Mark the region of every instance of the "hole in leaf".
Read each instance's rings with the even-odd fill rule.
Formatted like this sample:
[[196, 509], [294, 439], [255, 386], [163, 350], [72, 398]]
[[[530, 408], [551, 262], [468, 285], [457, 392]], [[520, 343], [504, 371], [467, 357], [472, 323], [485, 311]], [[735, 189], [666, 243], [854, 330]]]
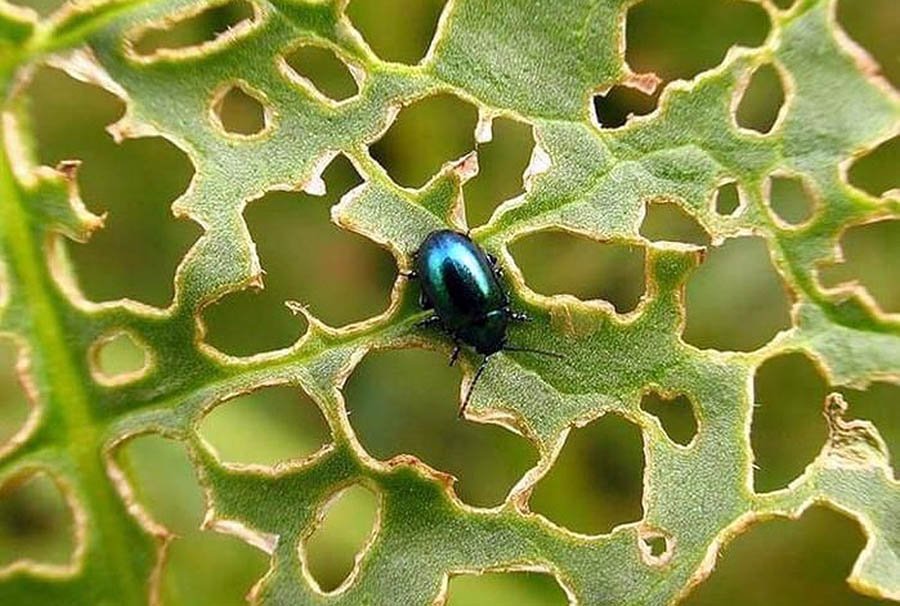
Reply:
[[350, 575], [354, 567], [356, 558], [370, 540], [377, 527], [378, 517], [378, 499], [371, 490], [360, 484], [355, 484], [334, 495], [324, 506], [324, 518], [302, 544], [302, 549], [306, 566], [322, 591], [331, 592], [338, 588]]
[[157, 27], [146, 29], [133, 44], [134, 51], [139, 55], [146, 56], [163, 49], [181, 49], [200, 45], [206, 42], [211, 42], [242, 23], [253, 19], [254, 13], [252, 4], [245, 0], [232, 0], [209, 8], [196, 14], [181, 18]]
[[854, 593], [845, 580], [864, 545], [864, 538], [858, 524], [847, 517], [823, 506], [817, 506], [806, 511], [800, 519], [795, 521], [780, 519], [760, 523], [738, 536], [724, 548], [710, 578], [702, 583], [681, 603], [685, 606], [718, 606], [725, 604], [736, 606], [768, 604], [832, 606], [874, 606], [885, 602]]
[[446, 606], [481, 606], [485, 604], [527, 606], [564, 606], [569, 603], [567, 596], [555, 577], [548, 573], [526, 572], [489, 572], [482, 574], [466, 574], [450, 576]]
[[819, 275], [823, 284], [831, 286], [855, 280], [860, 283], [876, 302], [880, 309], [889, 313], [900, 313], [900, 280], [897, 279], [896, 260], [900, 258], [900, 220], [892, 219], [850, 227], [843, 234], [840, 241], [844, 262], [821, 267]]
[[701, 225], [678, 204], [666, 202], [651, 202], [646, 205], [646, 214], [640, 229], [640, 234], [652, 241], [666, 241], [681, 242], [703, 246], [708, 246], [710, 239], [708, 233]]
[[671, 553], [669, 541], [665, 535], [659, 534], [654, 532], [641, 535], [639, 539], [641, 552], [645, 560], [649, 563], [655, 565], [665, 564], [671, 557]]
[[659, 419], [664, 430], [671, 440], [678, 444], [686, 446], [692, 441], [698, 430], [698, 425], [695, 408], [691, 400], [682, 394], [672, 398], [667, 398], [654, 391], [645, 393], [641, 401], [641, 408]]
[[272, 386], [230, 399], [218, 405], [204, 417], [200, 430], [202, 435], [217, 451], [221, 460], [232, 463], [271, 465], [284, 461], [303, 458], [319, 450], [330, 438], [330, 432], [320, 409], [298, 386]]
[[0, 338], [0, 450], [20, 431], [27, 421], [32, 407], [19, 379], [17, 371], [19, 352], [15, 342], [8, 338]]
[[32, 122], [41, 163], [54, 166], [61, 160], [78, 158], [84, 161], [77, 175], [81, 194], [87, 206], [97, 212], [108, 211], [104, 229], [97, 231], [85, 245], [66, 241], [79, 284], [86, 297], [94, 301], [104, 301], [126, 297], [156, 306], [167, 306], [174, 294], [173, 277], [177, 264], [200, 233], [200, 226], [188, 220], [174, 220], [170, 208], [171, 202], [186, 189], [194, 173], [193, 167], [185, 154], [161, 137], [126, 140], [118, 146], [103, 129], [122, 115], [123, 105], [117, 98], [97, 87], [79, 82], [54, 69], [39, 69], [28, 90], [31, 100]]
[[401, 109], [395, 121], [381, 139], [371, 145], [370, 150], [372, 157], [382, 165], [394, 181], [405, 187], [420, 187], [436, 174], [444, 163], [461, 157], [474, 148], [474, 129], [477, 122], [477, 110], [470, 104], [448, 93], [425, 98]]
[[[338, 227], [330, 219], [330, 208], [348, 191], [360, 183], [361, 179], [349, 161], [343, 156], [338, 156], [322, 174], [328, 193], [320, 197], [294, 192], [272, 192], [248, 205], [244, 213], [264, 269], [266, 289], [261, 296], [273, 305], [284, 309], [283, 301], [289, 299], [303, 302], [322, 321], [337, 326], [362, 320], [380, 313], [387, 307], [397, 268], [393, 256], [369, 239]], [[290, 319], [292, 326], [297, 321]]]
[[220, 606], [243, 606], [247, 604], [246, 596], [252, 587], [266, 572], [270, 558], [264, 553], [238, 538], [210, 531], [192, 530], [189, 535], [177, 537], [168, 548], [161, 586], [165, 597], [163, 604], [206, 604]]
[[492, 506], [501, 503], [515, 483], [537, 460], [536, 452], [527, 440], [497, 425], [462, 422], [458, 418], [461, 375], [459, 369], [448, 367], [446, 354], [421, 350], [380, 351], [367, 355], [351, 376], [345, 389], [351, 423], [365, 449], [378, 459], [385, 460], [399, 454], [413, 454], [432, 467], [452, 474], [459, 479], [454, 489], [462, 500], [475, 506]]
[[137, 342], [133, 336], [126, 332], [118, 332], [98, 339], [94, 344], [90, 356], [92, 374], [97, 381], [104, 384], [118, 384], [138, 379], [146, 370], [150, 362], [149, 355], [144, 345]]
[[642, 516], [642, 480], [644, 465], [641, 430], [635, 425], [617, 414], [609, 413], [585, 426], [572, 431], [557, 460], [546, 476], [538, 482], [530, 500], [531, 510], [542, 514], [556, 524], [576, 532], [594, 535], [608, 532], [618, 525], [639, 520]]
[[179, 536], [186, 536], [198, 530], [204, 516], [204, 497], [198, 484], [196, 473], [182, 444], [155, 434], [145, 434], [129, 441], [117, 451], [117, 459], [128, 477], [136, 498], [152, 518]]
[[[307, 328], [307, 320], [301, 315], [294, 315], [286, 306], [283, 299], [274, 302], [272, 294], [265, 290], [251, 288], [228, 294], [203, 310], [203, 320], [205, 329], [203, 341], [221, 352], [234, 356], [249, 356], [263, 352], [273, 351], [291, 346], [300, 338]], [[246, 330], [248, 322], [252, 322], [253, 330]]]
[[728, 182], [719, 186], [715, 194], [713, 202], [715, 211], [722, 216], [730, 216], [736, 213], [740, 206], [740, 195], [736, 182]]
[[254, 94], [249, 92], [241, 85], [233, 85], [215, 98], [213, 105], [213, 111], [221, 126], [227, 133], [244, 136], [251, 136], [261, 133], [266, 127], [269, 121], [266, 114], [266, 109], [258, 97]]
[[130, 440], [116, 452], [116, 457], [128, 478], [136, 499], [152, 519], [177, 535], [170, 546], [163, 572], [162, 592], [166, 603], [213, 604], [242, 604], [249, 588], [264, 572], [268, 565], [268, 557], [240, 540], [210, 531], [201, 531], [200, 526], [205, 514], [205, 498], [183, 443], [153, 434], [146, 434]]
[[801, 225], [812, 217], [814, 209], [814, 203], [809, 193], [804, 186], [803, 181], [797, 177], [790, 177], [774, 176], [769, 178], [769, 206], [780, 220], [789, 225]]
[[755, 460], [754, 487], [757, 492], [767, 492], [783, 488], [803, 471], [818, 454], [827, 438], [827, 428], [822, 413], [824, 400], [829, 390], [814, 363], [803, 353], [790, 353], [767, 360], [757, 369], [754, 381], [755, 402], [751, 430], [751, 441]]
[[46, 472], [34, 472], [27, 475], [12, 478], [0, 487], [0, 568], [18, 561], [30, 560], [41, 564], [67, 566], [73, 557], [76, 545], [72, 512], [61, 490]]
[[896, 24], [900, 22], [900, 5], [893, 0], [839, 0], [837, 4], [837, 21], [848, 35], [861, 46], [878, 62], [882, 73], [895, 89], [900, 88], [900, 42], [896, 33]]
[[667, 547], [667, 543], [665, 538], [660, 536], [643, 539], [644, 543], [648, 546], [650, 552], [654, 557], [658, 557], [666, 551]]
[[787, 10], [791, 8], [794, 4], [796, 0], [772, 0], [772, 2], [775, 6], [781, 10]]
[[634, 116], [641, 116], [649, 114], [656, 109], [658, 101], [658, 94], [650, 95], [629, 86], [615, 85], [607, 93], [595, 95], [592, 100], [598, 123], [604, 128], [615, 128], [623, 126]]
[[900, 164], [900, 136], [896, 136], [880, 144], [880, 145], [853, 162], [849, 168], [847, 177], [850, 184], [876, 197], [882, 197], [887, 191], [900, 189], [900, 178], [896, 169]]
[[736, 109], [735, 118], [737, 126], [764, 134], [769, 133], [772, 129], [785, 102], [784, 87], [778, 70], [771, 64], [767, 63], [757, 68], [753, 73]]
[[359, 32], [376, 55], [383, 60], [411, 65], [417, 63], [425, 56], [436, 30], [438, 21], [446, 0], [381, 0], [374, 2], [367, 0], [351, 0], [346, 12], [354, 27]]
[[770, 259], [765, 241], [759, 237], [740, 237], [726, 240], [723, 245], [710, 249], [705, 261], [695, 271], [688, 281], [686, 289], [686, 323], [682, 340], [697, 347], [734, 351], [749, 351], [759, 348], [773, 338], [779, 331], [790, 327], [789, 302], [784, 286]]
[[497, 118], [492, 121], [493, 138], [489, 143], [478, 144], [478, 156], [479, 172], [475, 177], [464, 184], [464, 188], [467, 222], [471, 228], [487, 222], [498, 205], [519, 195], [524, 193], [523, 174], [529, 163], [534, 144], [534, 140], [531, 127], [525, 123], [503, 118]]
[[684, 0], [676, 3], [666, 0], [645, 0], [629, 8], [626, 24], [626, 61], [636, 73], [654, 72], [666, 81], [689, 78], [720, 63], [731, 46], [738, 45], [754, 47], [763, 43], [771, 25], [766, 13], [759, 5], [749, 2], [722, 2], [715, 0]]
[[287, 53], [284, 58], [285, 62], [296, 74], [312, 83], [313, 87], [323, 95], [335, 101], [341, 101], [352, 97], [358, 93], [358, 86], [347, 65], [332, 49], [312, 44], [304, 44]]
[[[316, 317], [334, 327], [372, 317], [386, 309], [397, 270], [394, 259], [389, 253], [366, 238], [338, 227], [330, 221], [330, 207], [361, 180], [349, 161], [343, 156], [338, 156], [323, 173], [328, 193], [321, 197], [295, 192], [271, 192], [249, 203], [244, 214], [265, 273], [263, 290], [230, 294], [206, 309], [203, 317], [207, 331], [206, 341], [221, 351], [243, 356], [290, 346], [301, 336], [306, 325], [305, 317], [292, 315], [283, 302], [295, 300], [307, 305]], [[254, 326], [254, 331], [242, 330], [249, 322]]]
[[864, 390], [841, 389], [849, 405], [849, 416], [858, 419], [865, 419], [873, 422], [888, 447], [895, 478], [900, 467], [900, 409], [897, 405], [900, 400], [900, 385], [883, 382], [876, 382], [871, 384]]
[[541, 231], [524, 237], [514, 242], [510, 249], [530, 288], [544, 295], [567, 293], [584, 300], [602, 299], [611, 303], [620, 314], [630, 311], [637, 306], [644, 291], [644, 247], [627, 244], [600, 242], [581, 236], [559, 231]]

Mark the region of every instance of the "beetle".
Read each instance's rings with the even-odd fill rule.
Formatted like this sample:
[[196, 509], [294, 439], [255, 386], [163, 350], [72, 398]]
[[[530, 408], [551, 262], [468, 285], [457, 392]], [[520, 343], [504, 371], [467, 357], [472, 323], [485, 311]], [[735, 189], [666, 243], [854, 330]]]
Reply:
[[450, 358], [451, 366], [457, 361], [462, 345], [467, 345], [483, 357], [460, 407], [459, 416], [463, 415], [475, 386], [484, 371], [490, 357], [500, 351], [520, 351], [561, 358], [560, 354], [534, 349], [507, 346], [507, 332], [510, 322], [524, 322], [530, 320], [527, 314], [512, 310], [508, 294], [501, 281], [502, 273], [495, 257], [487, 253], [466, 234], [447, 229], [441, 229], [429, 233], [413, 256], [415, 269], [405, 275], [421, 282], [420, 303], [423, 309], [433, 311], [432, 315], [420, 322], [418, 326], [438, 328], [451, 337], [455, 346]]

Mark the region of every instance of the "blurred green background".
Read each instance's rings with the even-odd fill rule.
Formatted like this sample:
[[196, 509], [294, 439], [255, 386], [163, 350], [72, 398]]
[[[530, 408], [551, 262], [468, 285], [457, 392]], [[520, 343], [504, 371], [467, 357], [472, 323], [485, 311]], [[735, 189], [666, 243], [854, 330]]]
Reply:
[[[125, 296], [162, 307], [171, 300], [173, 269], [200, 232], [198, 226], [172, 218], [168, 205], [187, 186], [193, 171], [185, 155], [162, 139], [130, 140], [116, 146], [102, 128], [122, 115], [122, 105], [112, 96], [49, 69], [40, 69], [31, 87], [32, 115], [41, 161], [50, 165], [68, 157], [84, 160], [79, 179], [86, 204], [95, 212], [109, 211], [107, 226], [87, 244], [68, 247], [85, 294], [97, 302]], [[329, 223], [329, 207], [361, 180], [347, 160], [339, 157], [325, 172], [328, 195], [273, 192], [249, 205], [245, 215], [267, 273], [265, 291], [230, 294], [205, 312], [209, 343], [231, 354], [246, 355], [290, 345], [306, 327], [282, 306], [286, 298], [306, 302], [317, 316], [336, 327], [384, 311], [397, 269], [389, 253]], [[473, 505], [495, 506], [537, 458], [529, 442], [501, 428], [456, 420], [460, 373], [435, 352], [411, 350], [368, 355], [349, 379], [345, 392], [352, 421], [363, 445], [377, 458], [412, 452], [432, 466], [457, 475], [459, 497]], [[818, 507], [797, 520], [760, 523], [726, 547], [714, 575], [685, 602], [694, 605], [857, 605], [877, 603], [850, 591], [844, 581], [864, 541], [858, 525], [844, 516]], [[146, 437], [133, 441], [123, 453], [142, 499], [155, 517], [179, 534], [164, 577], [167, 604], [237, 604], [268, 565], [262, 553], [233, 538], [199, 530], [203, 499], [182, 447], [161, 438]], [[573, 433], [554, 470], [535, 489], [532, 508], [574, 531], [598, 533], [640, 517], [642, 454], [638, 429], [612, 415]], [[686, 341], [699, 346], [741, 350], [755, 349], [789, 324], [788, 299], [759, 239], [745, 236], [713, 250], [688, 284]], [[730, 44], [759, 45], [768, 33], [768, 20], [759, 6], [734, 0], [646, 0], [631, 10], [627, 23], [628, 61], [638, 71], [655, 71], [666, 81], [690, 77], [719, 63]], [[820, 408], [829, 388], [808, 358], [796, 353], [769, 360], [757, 373], [753, 443], [758, 465], [756, 488], [763, 492], [787, 485], [817, 453], [826, 434]], [[643, 292], [643, 250], [637, 246], [602, 244], [549, 232], [520, 240], [511, 249], [532, 288], [544, 294], [567, 292], [586, 299], [604, 298], [622, 312], [635, 308]], [[279, 386], [225, 403], [208, 416], [201, 429], [225, 460], [269, 464], [312, 453], [328, 439], [322, 417], [304, 394]], [[476, 110], [452, 95], [426, 99], [403, 111], [387, 135], [372, 146], [372, 153], [402, 185], [420, 186], [445, 162], [473, 149]], [[71, 521], [50, 479], [40, 476], [0, 493], [0, 567], [20, 556], [63, 563], [72, 549]], [[352, 0], [348, 14], [379, 56], [413, 64], [425, 54], [443, 3], [436, 0]], [[470, 226], [485, 223], [498, 203], [522, 192], [521, 176], [532, 150], [530, 127], [504, 118], [494, 123], [494, 141], [478, 146], [481, 173], [464, 189]], [[846, 263], [821, 270], [825, 284], [858, 279], [886, 311], [900, 312], [900, 287], [895, 264], [900, 255], [900, 221], [885, 222], [849, 230], [843, 240]], [[306, 546], [310, 568], [324, 589], [337, 587], [374, 522], [374, 496], [358, 485], [345, 492]], [[840, 0], [837, 17], [847, 32], [874, 55], [895, 87], [900, 80], [899, 5], [895, 0]], [[546, 575], [517, 573], [455, 578], [451, 583], [451, 605], [525, 606], [566, 603], [560, 588]], [[877, 383], [864, 393], [844, 389], [853, 416], [875, 421], [895, 455], [900, 448], [900, 387]], [[171, 32], [153, 32], [145, 47], [190, 45], [213, 35], [248, 15], [244, 2], [231, 2]], [[857, 162], [849, 171], [852, 184], [876, 194], [899, 186], [900, 149], [896, 138]], [[764, 132], [771, 126], [784, 95], [772, 69], [756, 78], [738, 110], [739, 123]], [[0, 442], [23, 424], [28, 409], [13, 372], [15, 346], [5, 340], [0, 350]], [[673, 205], [654, 205], [641, 231], [648, 237], [708, 244], [708, 238], [695, 222]], [[622, 124], [628, 115], [652, 112], [657, 99], [618, 87], [594, 102], [599, 121], [608, 128]], [[687, 400], [665, 401], [651, 394], [643, 406], [660, 417], [673, 439], [687, 443], [696, 428]], [[347, 80], [330, 57], [311, 52], [297, 68], [325, 91], [346, 89]], [[810, 210], [801, 186], [790, 182], [773, 184], [773, 209], [787, 222], [801, 222]], [[133, 346], [122, 340], [104, 351], [103, 368], [112, 374], [141, 365]], [[222, 118], [251, 129], [255, 119], [252, 100], [238, 99]], [[720, 208], [735, 204], [733, 189], [721, 191]], [[59, 1], [26, 3], [46, 14]]]

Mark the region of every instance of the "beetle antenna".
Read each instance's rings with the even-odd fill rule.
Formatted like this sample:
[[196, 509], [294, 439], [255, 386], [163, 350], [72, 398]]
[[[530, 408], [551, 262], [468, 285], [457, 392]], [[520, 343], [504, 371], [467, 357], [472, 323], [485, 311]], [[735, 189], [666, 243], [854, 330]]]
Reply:
[[486, 367], [488, 360], [488, 356], [485, 356], [475, 374], [472, 381], [469, 386], [463, 402], [457, 415], [462, 419], [476, 384], [480, 378]]
[[521, 352], [537, 354], [555, 358], [564, 360], [565, 356], [556, 352], [549, 351], [530, 348], [518, 347], [504, 346], [502, 351], [506, 351]]

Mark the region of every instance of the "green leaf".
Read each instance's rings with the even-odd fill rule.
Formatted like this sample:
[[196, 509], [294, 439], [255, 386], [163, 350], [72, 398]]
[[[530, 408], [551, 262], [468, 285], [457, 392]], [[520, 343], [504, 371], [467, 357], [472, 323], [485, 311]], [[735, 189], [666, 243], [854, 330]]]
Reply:
[[[138, 55], [133, 44], [143, 32], [196, 14], [214, 1], [79, 2], [46, 21], [0, 3], [0, 76], [4, 93], [3, 150], [0, 160], [0, 247], [3, 263], [2, 330], [21, 344], [21, 370], [38, 412], [0, 453], [0, 485], [42, 471], [55, 480], [72, 509], [78, 546], [69, 565], [51, 570], [22, 561], [0, 571], [0, 602], [14, 604], [138, 604], [162, 599], [161, 572], [172, 535], [143, 509], [119, 453], [125, 442], [141, 434], [158, 433], [185, 443], [208, 499], [204, 529], [236, 535], [271, 556], [271, 567], [250, 594], [259, 603], [431, 604], [445, 599], [449, 576], [492, 570], [537, 570], [554, 574], [572, 601], [583, 604], [668, 604], [709, 575], [722, 545], [759, 519], [798, 515], [812, 503], [824, 503], [858, 520], [868, 541], [848, 580], [857, 591], [900, 601], [900, 492], [883, 441], [871, 422], [844, 420], [847, 404], [836, 394], [824, 403], [830, 434], [818, 457], [785, 490], [754, 494], [750, 428], [754, 369], [782, 352], [802, 351], [816, 360], [834, 387], [900, 380], [900, 322], [858, 289], [824, 289], [815, 276], [848, 226], [900, 216], [900, 199], [873, 197], [847, 184], [843, 165], [898, 132], [900, 96], [866, 68], [867, 58], [836, 27], [832, 0], [800, 0], [786, 12], [760, 1], [771, 20], [772, 33], [757, 49], [733, 48], [719, 66], [690, 80], [667, 84], [658, 110], [616, 129], [601, 129], [591, 118], [591, 95], [621, 82], [652, 89], [653, 76], [633, 74], [624, 61], [623, 21], [630, 2], [450, 0], [443, 13], [431, 49], [420, 64], [408, 66], [380, 61], [344, 15], [345, 1], [253, 0], [254, 17], [202, 45]], [[435, 93], [452, 93], [478, 106], [483, 128], [495, 116], [509, 116], [532, 125], [536, 145], [522, 195], [504, 203], [472, 236], [502, 260], [516, 307], [528, 310], [535, 321], [511, 330], [517, 344], [560, 352], [561, 360], [507, 352], [493, 357], [466, 414], [469, 422], [497, 423], [532, 440], [541, 457], [497, 509], [471, 508], [455, 497], [452, 479], [407, 455], [379, 462], [364, 451], [349, 422], [341, 387], [365, 354], [380, 348], [424, 346], [449, 350], [450, 342], [418, 330], [414, 287], [399, 276], [386, 313], [339, 329], [328, 327], [296, 303], [291, 309], [307, 316], [309, 331], [290, 348], [242, 359], [225, 356], [202, 343], [201, 310], [227, 293], [262, 284], [263, 270], [241, 213], [248, 202], [274, 189], [321, 191], [320, 173], [337, 153], [348, 156], [365, 181], [332, 209], [333, 221], [390, 249], [403, 269], [427, 232], [445, 227], [466, 230], [462, 185], [477, 172], [477, 151], [451, 163], [419, 191], [398, 187], [366, 151], [404, 106]], [[86, 240], [103, 223], [79, 202], [73, 163], [52, 169], [35, 165], [22, 96], [34, 65], [50, 62], [123, 98], [128, 111], [109, 131], [118, 139], [161, 135], [185, 151], [197, 171], [189, 188], [173, 205], [174, 215], [197, 222], [205, 232], [179, 265], [172, 304], [162, 310], [124, 300], [98, 304], [83, 298], [61, 240]], [[704, 258], [700, 246], [649, 241], [638, 231], [650, 201], [677, 203], [709, 232], [714, 245], [736, 235], [760, 235], [793, 301], [792, 326], [755, 352], [702, 351], [682, 341], [685, 283]], [[530, 491], [552, 466], [573, 428], [614, 412], [640, 427], [644, 443], [643, 518], [598, 536], [576, 535], [529, 511]], [[330, 444], [308, 458], [267, 469], [223, 464], [199, 434], [200, 421], [213, 406], [233, 396], [275, 384], [297, 385], [319, 405], [333, 435]], [[635, 311], [623, 316], [604, 303], [539, 295], [528, 288], [508, 249], [515, 239], [548, 228], [646, 248], [646, 294]], [[378, 522], [346, 586], [327, 599], [310, 580], [300, 543], [317, 527], [325, 503], [352, 483], [372, 489], [379, 501]], [[286, 72], [282, 58], [303, 39], [336, 51], [359, 78], [360, 93], [337, 104]], [[786, 110], [766, 136], [737, 128], [734, 103], [755, 68], [773, 63], [786, 85]], [[775, 171], [801, 177], [814, 193], [817, 213], [799, 228], [781, 225], [769, 208], [764, 183]], [[696, 407], [699, 432], [687, 447], [674, 444], [639, 401], [647, 390], [685, 395]], [[126, 382], [96, 380], [94, 344], [124, 332], [148, 352], [149, 364]], [[214, 116], [217, 99], [235, 85], [263, 105], [267, 125], [257, 134], [230, 134]], [[712, 202], [718, 185], [735, 180], [746, 197], [745, 209], [732, 216], [717, 215]], [[663, 556], [652, 556], [642, 541], [663, 535], [668, 543]], [[478, 359], [466, 354], [467, 384]]]

